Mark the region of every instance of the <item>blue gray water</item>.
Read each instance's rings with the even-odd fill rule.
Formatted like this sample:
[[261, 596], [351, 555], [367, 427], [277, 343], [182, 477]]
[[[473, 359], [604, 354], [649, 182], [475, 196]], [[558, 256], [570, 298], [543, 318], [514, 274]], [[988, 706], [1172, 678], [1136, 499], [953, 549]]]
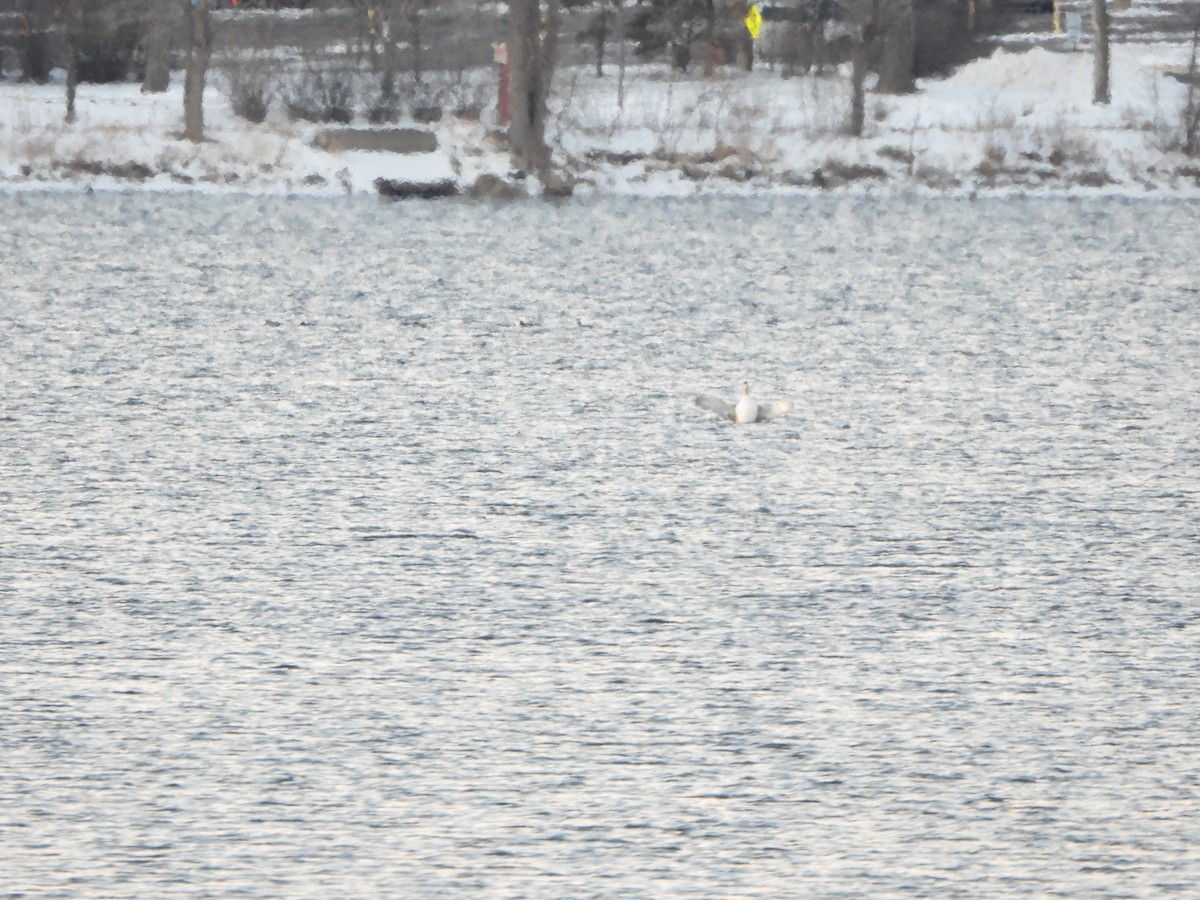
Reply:
[[[822, 198], [605, 201], [564, 205], [386, 204], [354, 199], [0, 194], [0, 897], [860, 897], [1195, 896], [1200, 890], [1200, 498], [1198, 205], [1146, 200]], [[696, 392], [733, 396], [744, 377], [762, 399], [793, 398], [796, 412], [769, 425], [733, 426], [692, 405]]]

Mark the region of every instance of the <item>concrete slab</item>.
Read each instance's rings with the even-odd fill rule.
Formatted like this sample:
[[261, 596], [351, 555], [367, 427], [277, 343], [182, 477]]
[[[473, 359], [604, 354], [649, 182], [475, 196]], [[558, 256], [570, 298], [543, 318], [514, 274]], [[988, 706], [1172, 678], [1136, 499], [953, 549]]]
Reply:
[[315, 141], [318, 147], [328, 152], [361, 151], [406, 154], [427, 153], [435, 151], [438, 145], [436, 135], [423, 129], [411, 128], [367, 129], [327, 129], [318, 135]]

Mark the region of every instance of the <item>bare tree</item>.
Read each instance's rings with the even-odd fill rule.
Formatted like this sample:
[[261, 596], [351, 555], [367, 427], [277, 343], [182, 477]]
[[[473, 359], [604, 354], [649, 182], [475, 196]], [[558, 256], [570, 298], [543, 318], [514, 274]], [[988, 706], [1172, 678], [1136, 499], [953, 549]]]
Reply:
[[424, 80], [425, 70], [425, 60], [423, 49], [422, 13], [428, 4], [428, 0], [393, 0], [392, 11], [393, 32], [403, 36], [409, 45], [411, 57], [411, 69], [415, 83], [419, 84]]
[[212, 27], [210, 13], [210, 0], [181, 0], [187, 13], [190, 27], [190, 38], [184, 90], [184, 133], [186, 138], [194, 142], [202, 142], [204, 134], [203, 95], [211, 48]]
[[[613, 26], [612, 21], [614, 13], [609, 0], [602, 0], [587, 26], [579, 31], [575, 37], [578, 42], [591, 44], [595, 52], [595, 74], [598, 79], [604, 76], [604, 62], [607, 45], [609, 40], [613, 35]], [[568, 6], [572, 5], [569, 1]]]
[[878, 88], [879, 92], [895, 94], [909, 93], [915, 90], [914, 71], [915, 28], [913, 0], [888, 0], [884, 5], [881, 30], [878, 36], [877, 61]]
[[865, 81], [868, 73], [874, 69], [879, 77], [877, 89], [882, 92], [901, 93], [914, 90], [914, 54], [915, 44], [913, 0], [849, 0], [844, 5], [850, 23], [851, 101], [850, 113], [845, 130], [848, 135], [862, 137], [865, 121]]
[[125, 81], [131, 72], [144, 24], [145, 0], [60, 0], [55, 4], [60, 33], [65, 37], [68, 30], [74, 30], [73, 38], [77, 57], [78, 81], [89, 83], [119, 83]]
[[347, 0], [347, 4], [351, 11], [355, 27], [355, 61], [360, 63], [364, 55], [369, 56], [373, 66], [376, 62], [377, 15], [376, 4], [370, 0]]
[[147, 0], [144, 16], [144, 36], [145, 70], [141, 87], [142, 93], [164, 93], [169, 87], [170, 69], [170, 61], [169, 57], [174, 6], [173, 0]]
[[1200, 70], [1198, 70], [1198, 48], [1200, 48], [1200, 16], [1197, 16], [1193, 28], [1189, 65], [1187, 71], [1188, 86], [1184, 118], [1185, 134], [1184, 149], [1188, 156], [1194, 156], [1200, 153], [1200, 103], [1196, 102], [1197, 85], [1200, 80]]
[[624, 0], [616, 0], [614, 12], [614, 31], [617, 38], [618, 52], [618, 75], [617, 92], [618, 108], [623, 110], [626, 90], [626, 78], [627, 66], [626, 49], [627, 43], [625, 31]]
[[18, 29], [16, 49], [22, 74], [21, 80], [42, 84], [48, 81], [53, 64], [49, 35], [52, 25], [54, 11], [49, 3], [23, 3], [16, 6]]
[[374, 29], [373, 36], [380, 44], [380, 53], [376, 61], [376, 69], [381, 65], [386, 78], [394, 80], [400, 64], [399, 49], [402, 44], [407, 45], [409, 52], [409, 66], [414, 82], [421, 84], [425, 76], [424, 38], [422, 25], [423, 15], [429, 6], [430, 0], [388, 0], [388, 2], [374, 4], [370, 13]]
[[1092, 8], [1094, 48], [1094, 81], [1093, 104], [1108, 104], [1110, 100], [1109, 69], [1109, 19], [1106, 0], [1092, 0]]
[[[682, 72], [688, 70], [698, 43], [709, 44], [714, 39], [719, 10], [712, 0], [648, 0], [643, 3], [636, 3], [627, 25], [627, 36], [633, 40], [638, 56], [648, 58], [664, 50], [669, 52], [674, 68]], [[734, 6], [740, 6], [741, 0], [734, 0]]]
[[858, 0], [849, 9], [852, 18], [851, 61], [851, 107], [846, 129], [847, 134], [854, 137], [862, 137], [865, 119], [865, 82], [871, 63], [881, 10], [881, 0]]
[[82, 22], [81, 0], [69, 0], [58, 9], [63, 19], [63, 52], [65, 57], [66, 75], [66, 104], [65, 121], [69, 124], [76, 121], [76, 96], [79, 78], [79, 45]]
[[509, 0], [510, 36], [508, 49], [511, 68], [509, 141], [516, 163], [527, 171], [545, 172], [549, 163], [549, 152], [545, 140], [547, 101], [556, 64], [560, 23], [560, 0]]

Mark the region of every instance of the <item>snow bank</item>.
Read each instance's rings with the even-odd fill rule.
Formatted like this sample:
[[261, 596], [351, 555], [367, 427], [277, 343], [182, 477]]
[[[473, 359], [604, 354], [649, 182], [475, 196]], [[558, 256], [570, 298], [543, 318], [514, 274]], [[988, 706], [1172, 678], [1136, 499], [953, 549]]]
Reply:
[[[1181, 155], [1186, 86], [1162, 70], [1179, 63], [1177, 47], [1156, 51], [1143, 45], [1112, 47], [1112, 104], [1091, 104], [1092, 56], [1035, 49], [1020, 54], [999, 50], [943, 79], [923, 80], [912, 96], [868, 95], [866, 134], [855, 140], [841, 134], [850, 100], [846, 71], [785, 79], [770, 71], [726, 71], [713, 80], [641, 66], [597, 80], [589, 69], [561, 71], [556, 79], [550, 140], [556, 163], [584, 193], [678, 194], [845, 187], [871, 191], [891, 186], [949, 189], [1200, 191], [1200, 162]], [[376, 178], [415, 182], [452, 180], [466, 187], [482, 175], [507, 176], [511, 162], [487, 121], [467, 121], [448, 115], [434, 126], [440, 149], [430, 154], [327, 153], [313, 145], [320, 126], [290, 121], [278, 109], [260, 126], [238, 119], [223, 94], [212, 87], [206, 96], [207, 141], [196, 146], [181, 138], [182, 85], [177, 80], [166, 95], [141, 95], [136, 85], [81, 86], [75, 124], [65, 125], [63, 87], [0, 83], [0, 186], [129, 187], [277, 192], [371, 192]]]

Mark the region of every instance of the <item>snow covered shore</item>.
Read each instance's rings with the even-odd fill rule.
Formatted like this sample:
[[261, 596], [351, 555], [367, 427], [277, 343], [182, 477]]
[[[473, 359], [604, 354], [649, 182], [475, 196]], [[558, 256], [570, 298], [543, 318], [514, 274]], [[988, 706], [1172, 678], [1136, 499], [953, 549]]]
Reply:
[[[922, 80], [917, 93], [906, 96], [869, 95], [866, 135], [852, 140], [839, 132], [850, 101], [844, 72], [782, 79], [778, 73], [726, 71], [713, 81], [650, 67], [629, 70], [619, 100], [616, 74], [597, 80], [589, 69], [567, 69], [556, 76], [551, 143], [557, 167], [576, 183], [576, 194], [682, 195], [765, 191], [923, 189], [956, 192], [984, 190], [1200, 193], [1200, 162], [1181, 153], [1187, 85], [1164, 71], [1184, 64], [1181, 47], [1114, 46], [1111, 105], [1091, 104], [1091, 54], [1034, 49], [1021, 54], [999, 50], [941, 79]], [[0, 82], [0, 189], [91, 188], [333, 193], [374, 192], [377, 178], [420, 183], [449, 181], [466, 190], [482, 175], [509, 176], [510, 162], [486, 110], [480, 122], [448, 114], [431, 126], [440, 144], [433, 153], [326, 152], [314, 144], [321, 126], [291, 121], [277, 108], [261, 126], [238, 119], [216, 78], [206, 97], [207, 141], [198, 146], [181, 139], [181, 84], [164, 95], [141, 95], [136, 85], [83, 85], [78, 94], [76, 124], [65, 125], [63, 88]]]

